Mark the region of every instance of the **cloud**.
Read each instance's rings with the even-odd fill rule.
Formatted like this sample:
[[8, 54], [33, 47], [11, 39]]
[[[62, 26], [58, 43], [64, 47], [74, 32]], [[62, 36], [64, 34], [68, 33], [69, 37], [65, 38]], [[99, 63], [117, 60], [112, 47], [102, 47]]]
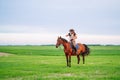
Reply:
[[120, 36], [106, 35], [95, 35], [81, 34], [83, 35], [79, 35], [78, 42], [90, 44], [116, 44], [116, 45], [120, 44]]
[[17, 44], [22, 45], [31, 44], [35, 45], [48, 44], [54, 44], [57, 38], [57, 36], [56, 35], [46, 34], [42, 35], [44, 34], [27, 33], [0, 33], [0, 44], [5, 45], [3, 44], [7, 45], [11, 45], [9, 44], [13, 45], [11, 44], [16, 45]]
[[43, 34], [48, 32], [54, 34], [66, 34], [67, 32], [70, 28], [74, 28], [78, 34], [85, 34], [112, 35], [120, 35], [120, 15], [119, 17], [120, 11], [120, 0], [16, 0], [18, 1], [12, 0], [2, 0], [0, 7], [1, 5], [0, 23], [0, 33], [39, 33]]
[[[47, 33], [43, 34], [37, 33], [0, 33], [0, 45], [29, 45], [27, 44], [31, 45], [35, 45], [48, 44], [56, 44], [56, 42], [58, 35], [56, 34]], [[83, 35], [78, 35], [77, 43], [78, 42], [86, 44], [118, 44], [116, 45], [120, 44], [120, 36], [111, 36], [95, 35], [89, 35], [81, 34]], [[64, 38], [69, 39], [67, 38], [66, 38], [64, 34], [60, 35]]]

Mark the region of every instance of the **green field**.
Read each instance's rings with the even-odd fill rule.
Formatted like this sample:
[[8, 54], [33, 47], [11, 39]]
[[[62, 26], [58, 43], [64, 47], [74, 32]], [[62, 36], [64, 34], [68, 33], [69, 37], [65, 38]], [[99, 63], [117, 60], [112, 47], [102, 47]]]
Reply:
[[0, 52], [4, 52], [12, 54], [14, 54], [15, 55], [5, 56], [0, 56], [0, 80], [120, 80], [120, 46], [89, 46], [89, 47], [91, 50], [91, 52], [89, 56], [86, 56], [86, 59], [85, 64], [82, 64], [82, 59], [81, 57], [81, 62], [78, 66], [76, 56], [72, 57], [72, 68], [66, 67], [66, 60], [63, 52], [63, 48], [60, 48], [56, 49], [55, 46], [0, 46]]

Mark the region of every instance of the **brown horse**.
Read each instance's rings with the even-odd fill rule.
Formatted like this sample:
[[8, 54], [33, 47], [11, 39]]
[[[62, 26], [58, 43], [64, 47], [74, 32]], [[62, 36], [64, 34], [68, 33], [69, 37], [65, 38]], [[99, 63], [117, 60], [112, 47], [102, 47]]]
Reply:
[[85, 62], [85, 56], [89, 54], [90, 52], [88, 47], [84, 44], [78, 43], [78, 47], [79, 46], [77, 50], [77, 54], [73, 52], [71, 46], [70, 41], [69, 43], [66, 39], [59, 37], [58, 37], [56, 45], [56, 49], [57, 48], [62, 44], [64, 47], [64, 51], [66, 58], [68, 68], [69, 67], [71, 67], [71, 56], [77, 56], [78, 61], [78, 65], [80, 61], [80, 55], [82, 55], [83, 59], [83, 65]]

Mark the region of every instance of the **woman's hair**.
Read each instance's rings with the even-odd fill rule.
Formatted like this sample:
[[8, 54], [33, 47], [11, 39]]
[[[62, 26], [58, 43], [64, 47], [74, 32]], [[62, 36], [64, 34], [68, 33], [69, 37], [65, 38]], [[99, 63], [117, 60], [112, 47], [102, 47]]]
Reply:
[[70, 29], [69, 31], [71, 32], [75, 32], [74, 29]]
[[[75, 37], [76, 34], [74, 30], [75, 29], [70, 29], [69, 32], [70, 32], [73, 32]], [[70, 36], [72, 35], [69, 33], [69, 37]]]

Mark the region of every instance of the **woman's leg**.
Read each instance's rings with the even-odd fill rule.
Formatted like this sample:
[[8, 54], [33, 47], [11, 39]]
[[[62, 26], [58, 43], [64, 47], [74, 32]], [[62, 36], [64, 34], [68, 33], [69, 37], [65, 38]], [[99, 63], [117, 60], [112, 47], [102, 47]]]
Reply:
[[76, 53], [76, 50], [77, 52], [75, 40], [72, 40], [73, 47]]

